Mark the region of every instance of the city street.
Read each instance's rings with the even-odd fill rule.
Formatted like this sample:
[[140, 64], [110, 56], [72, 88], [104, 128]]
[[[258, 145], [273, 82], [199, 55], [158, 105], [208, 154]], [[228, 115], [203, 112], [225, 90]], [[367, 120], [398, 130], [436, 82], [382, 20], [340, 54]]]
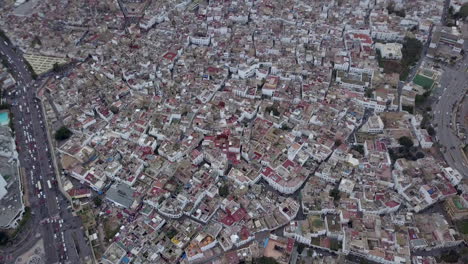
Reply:
[[[25, 185], [32, 213], [31, 223], [26, 226], [32, 229], [21, 233], [19, 240], [28, 239], [28, 243], [19, 243], [9, 248], [0, 251], [3, 260], [8, 260], [9, 263], [25, 252], [39, 239], [43, 238], [46, 257], [45, 263], [82, 263], [86, 260], [91, 259], [91, 250], [87, 244], [84, 232], [78, 217], [72, 215], [70, 204], [61, 193], [56, 183], [56, 177], [52, 161], [52, 155], [49, 147], [45, 124], [40, 101], [36, 96], [36, 90], [41, 86], [43, 81], [34, 81], [22, 57], [7, 42], [0, 40], [0, 54], [2, 58], [6, 58], [11, 72], [17, 83], [14, 91], [8, 91], [8, 102], [12, 105], [11, 109], [14, 124], [17, 148], [19, 154], [20, 166], [24, 168], [26, 181]], [[21, 239], [21, 235], [29, 237]]]
[[[457, 68], [446, 67], [440, 82], [442, 93], [438, 98], [433, 109], [434, 117], [433, 122], [436, 132], [436, 139], [442, 148], [442, 152], [448, 164], [457, 170], [466, 177], [468, 177], [468, 164], [462, 152], [462, 141], [456, 136], [456, 123], [455, 119], [456, 113], [456, 105], [464, 96], [468, 89], [468, 74], [464, 71], [467, 67], [455, 67]], [[466, 57], [458, 64], [466, 65], [468, 62], [468, 57]]]

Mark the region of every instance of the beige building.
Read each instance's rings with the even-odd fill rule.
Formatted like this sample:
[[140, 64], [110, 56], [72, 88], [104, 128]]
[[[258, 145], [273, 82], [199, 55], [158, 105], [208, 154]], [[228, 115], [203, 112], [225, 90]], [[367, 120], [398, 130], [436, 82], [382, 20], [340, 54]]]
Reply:
[[467, 197], [468, 199], [468, 194], [463, 195], [451, 197], [445, 201], [444, 205], [448, 215], [449, 215], [452, 220], [456, 220], [467, 219], [468, 217], [468, 204]]

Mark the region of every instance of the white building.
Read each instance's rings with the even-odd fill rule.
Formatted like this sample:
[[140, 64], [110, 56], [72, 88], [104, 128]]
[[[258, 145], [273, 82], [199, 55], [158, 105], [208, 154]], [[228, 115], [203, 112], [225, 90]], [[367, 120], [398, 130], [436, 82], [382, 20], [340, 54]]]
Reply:
[[347, 193], [348, 194], [352, 194], [355, 184], [355, 182], [351, 180], [347, 179], [342, 179], [339, 186], [338, 190], [341, 192]]
[[191, 44], [207, 46], [210, 44], [211, 38], [212, 37], [204, 37], [200, 36], [195, 37], [191, 36], [189, 39], [189, 40]]
[[458, 185], [463, 178], [463, 175], [457, 170], [450, 167], [448, 167], [442, 169], [447, 179], [454, 185]]
[[416, 131], [416, 135], [421, 147], [424, 149], [427, 149], [432, 147], [433, 143], [431, 136], [428, 133], [426, 129], [417, 129]]
[[375, 48], [380, 51], [380, 54], [381, 58], [385, 59], [394, 60], [398, 60], [402, 59], [402, 54], [401, 50], [403, 46], [402, 44], [398, 43], [388, 43], [384, 44], [380, 43], [375, 43]]
[[376, 112], [381, 112], [385, 111], [386, 107], [386, 103], [384, 102], [373, 100], [366, 98], [361, 98], [363, 99], [354, 98], [355, 102], [363, 106], [363, 107], [372, 109]]
[[369, 117], [368, 121], [362, 126], [361, 131], [367, 133], [372, 133], [376, 134], [381, 133], [383, 132], [384, 126], [383, 122], [379, 116], [375, 115], [370, 117]]
[[259, 68], [259, 64], [254, 64], [249, 66], [244, 64], [245, 65], [240, 65], [238, 68], [237, 74], [238, 74], [240, 78], [245, 79], [253, 76], [256, 74], [256, 70]]
[[[153, 14], [147, 13], [149, 14], [145, 14], [144, 18], [140, 21], [139, 25], [141, 29], [147, 30], [153, 26], [153, 25], [158, 24], [164, 21], [167, 17], [165, 12], [160, 13], [159, 9], [158, 12], [158, 13]], [[147, 12], [146, 10], [145, 13]]]

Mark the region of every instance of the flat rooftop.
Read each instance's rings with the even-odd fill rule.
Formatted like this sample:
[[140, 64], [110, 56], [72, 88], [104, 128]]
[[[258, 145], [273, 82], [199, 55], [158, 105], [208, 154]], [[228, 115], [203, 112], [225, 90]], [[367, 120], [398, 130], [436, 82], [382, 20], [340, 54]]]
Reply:
[[5, 188], [7, 192], [0, 201], [0, 227], [12, 227], [11, 225], [15, 219], [24, 209], [24, 205], [22, 199], [21, 183], [20, 182], [18, 161], [13, 139], [11, 137], [11, 129], [7, 126], [0, 126], [0, 176], [5, 180], [6, 184]]

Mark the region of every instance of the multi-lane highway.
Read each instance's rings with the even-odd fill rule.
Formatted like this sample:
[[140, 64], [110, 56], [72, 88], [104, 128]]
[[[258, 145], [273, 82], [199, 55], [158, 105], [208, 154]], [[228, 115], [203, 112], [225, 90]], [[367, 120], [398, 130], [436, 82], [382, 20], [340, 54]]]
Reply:
[[0, 56], [7, 59], [10, 71], [17, 82], [15, 89], [9, 92], [7, 100], [12, 105], [11, 110], [14, 117], [14, 126], [19, 155], [20, 165], [24, 168], [26, 183], [24, 183], [33, 215], [31, 219], [32, 223], [26, 226], [31, 229], [21, 233], [28, 238], [21, 237], [17, 239], [28, 243], [15, 243], [12, 247], [0, 250], [1, 257], [0, 261], [10, 262], [31, 248], [32, 244], [40, 239], [43, 239], [46, 258], [45, 263], [84, 263], [91, 259], [91, 250], [87, 244], [82, 226], [79, 218], [72, 215], [70, 204], [60, 192], [57, 186], [46, 130], [44, 118], [41, 109], [41, 102], [36, 96], [36, 89], [41, 86], [42, 82], [33, 80], [21, 55], [15, 52], [12, 45], [1, 39], [0, 44]]
[[462, 152], [462, 141], [457, 137], [456, 130], [456, 106], [463, 98], [468, 89], [468, 75], [465, 70], [468, 63], [468, 57], [465, 57], [463, 61], [459, 62], [459, 67], [446, 67], [445, 71], [440, 81], [442, 93], [438, 98], [433, 109], [434, 115], [433, 122], [436, 132], [436, 138], [438, 142], [442, 147], [442, 152], [446, 161], [451, 167], [456, 169], [467, 178], [468, 176], [468, 162]]

